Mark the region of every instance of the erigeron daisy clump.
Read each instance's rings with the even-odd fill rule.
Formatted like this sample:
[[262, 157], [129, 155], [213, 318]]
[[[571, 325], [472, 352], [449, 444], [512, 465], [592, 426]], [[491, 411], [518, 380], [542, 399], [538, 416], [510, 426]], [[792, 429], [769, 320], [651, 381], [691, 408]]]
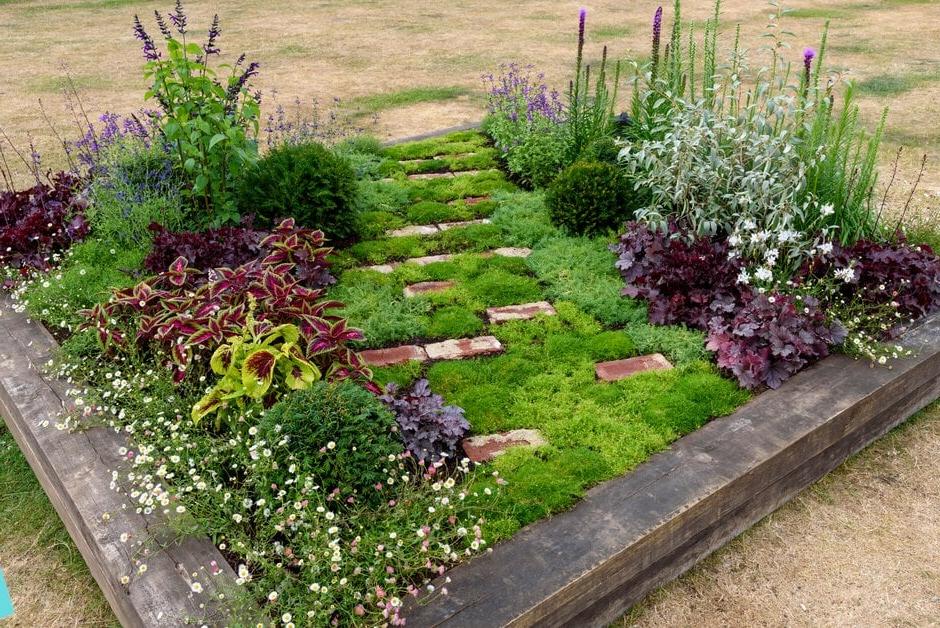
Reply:
[[[273, 439], [257, 426], [261, 409], [244, 414], [225, 432], [216, 433], [191, 421], [187, 408], [200, 389], [197, 381], [177, 387], [170, 380], [171, 374], [138, 363], [134, 355], [121, 355], [108, 362], [101, 358], [64, 361], [56, 366], [56, 375], [75, 385], [68, 393], [77, 411], [59, 427], [102, 425], [127, 435], [128, 444], [117, 452], [126, 464], [112, 472], [112, 488], [127, 496], [129, 507], [143, 514], [160, 514], [182, 533], [209, 534], [234, 566], [237, 590], [227, 596], [233, 609], [250, 599], [272, 617], [304, 625], [404, 623], [405, 599], [425, 591], [452, 563], [487, 549], [484, 514], [502, 480], [497, 477], [482, 477], [468, 459], [425, 463], [406, 452], [373, 461], [385, 479], [371, 488], [382, 498], [377, 506], [325, 486], [319, 478], [303, 473], [288, 439]], [[331, 455], [338, 448], [324, 443], [323, 449]], [[129, 539], [146, 548], [148, 539]], [[146, 577], [137, 564], [134, 577]], [[446, 595], [446, 583], [433, 592]], [[217, 573], [219, 568], [206, 566], [207, 573]]]

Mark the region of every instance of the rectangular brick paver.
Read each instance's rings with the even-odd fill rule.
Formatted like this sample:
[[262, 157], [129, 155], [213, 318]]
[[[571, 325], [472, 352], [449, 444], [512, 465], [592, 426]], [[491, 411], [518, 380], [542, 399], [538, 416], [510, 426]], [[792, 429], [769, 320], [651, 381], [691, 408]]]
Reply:
[[641, 372], [659, 370], [668, 370], [674, 367], [662, 354], [657, 353], [626, 359], [599, 363], [595, 364], [596, 377], [603, 381], [612, 382], [621, 380]]
[[473, 462], [486, 462], [504, 453], [509, 448], [519, 446], [538, 446], [545, 445], [546, 441], [537, 430], [525, 429], [518, 429], [503, 433], [469, 437], [462, 440], [461, 444], [468, 458]]
[[500, 323], [515, 320], [529, 320], [541, 314], [552, 316], [556, 314], [556, 312], [550, 303], [543, 301], [532, 303], [488, 308], [486, 311], [487, 317], [490, 323]]
[[430, 235], [438, 232], [439, 230], [436, 225], [411, 225], [403, 228], [387, 231], [386, 234], [389, 237], [399, 237], [419, 235]]
[[429, 358], [422, 347], [414, 345], [405, 345], [391, 348], [361, 351], [360, 354], [366, 364], [370, 366], [380, 367], [408, 362], [412, 360], [425, 361]]
[[429, 358], [433, 360], [455, 360], [500, 353], [504, 350], [500, 342], [494, 336], [481, 336], [481, 337], [450, 340], [426, 345], [425, 349]]
[[426, 282], [422, 282], [406, 286], [403, 291], [405, 297], [413, 297], [422, 294], [436, 292], [441, 292], [451, 288], [456, 284], [452, 281], [430, 281]]
[[485, 218], [482, 219], [466, 221], [452, 222], [440, 223], [436, 225], [440, 231], [445, 231], [450, 229], [483, 224], [490, 224], [490, 220]]

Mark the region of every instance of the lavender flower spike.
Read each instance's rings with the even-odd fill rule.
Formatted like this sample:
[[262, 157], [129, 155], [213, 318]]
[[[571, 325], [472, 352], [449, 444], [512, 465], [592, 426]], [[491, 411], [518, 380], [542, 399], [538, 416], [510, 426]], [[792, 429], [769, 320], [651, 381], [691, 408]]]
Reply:
[[169, 18], [176, 28], [179, 33], [184, 35], [186, 33], [187, 19], [182, 4], [182, 0], [177, 0], [175, 6], [174, 12], [169, 14]]
[[651, 63], [651, 71], [653, 79], [656, 77], [659, 63], [660, 53], [663, 8], [659, 6], [654, 15], [652, 27], [652, 40]]
[[145, 58], [149, 61], [155, 61], [159, 59], [160, 55], [155, 46], [153, 40], [144, 28], [138, 16], [134, 15], [134, 26], [133, 28], [135, 37], [142, 42], [143, 46], [142, 50]]
[[218, 13], [213, 18], [208, 34], [207, 41], [203, 48], [206, 55], [218, 54], [220, 51], [216, 44], [217, 40], [221, 34], [221, 28]]
[[584, 42], [586, 17], [587, 9], [582, 7], [579, 11], [579, 33], [578, 35], [579, 47], [583, 47]]
[[808, 72], [811, 67], [812, 62], [816, 55], [815, 51], [812, 48], [806, 47], [803, 52], [804, 66]]

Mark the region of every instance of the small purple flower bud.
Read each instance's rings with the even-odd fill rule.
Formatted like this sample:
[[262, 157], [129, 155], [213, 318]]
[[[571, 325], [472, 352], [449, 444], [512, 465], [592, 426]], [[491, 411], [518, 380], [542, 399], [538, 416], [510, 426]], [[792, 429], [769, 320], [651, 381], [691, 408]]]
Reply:
[[176, 0], [175, 8], [174, 12], [169, 14], [170, 19], [180, 34], [185, 34], [185, 31], [187, 23], [187, 18], [184, 11], [181, 0]]
[[811, 48], [808, 47], [804, 49], [803, 54], [804, 66], [807, 71], [811, 68], [812, 62], [816, 55], [815, 51]]

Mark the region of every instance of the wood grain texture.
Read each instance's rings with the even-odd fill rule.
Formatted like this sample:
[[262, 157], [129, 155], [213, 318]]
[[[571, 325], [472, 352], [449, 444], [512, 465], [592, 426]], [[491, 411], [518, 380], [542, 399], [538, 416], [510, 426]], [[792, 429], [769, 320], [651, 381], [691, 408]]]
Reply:
[[[0, 298], [0, 412], [120, 622], [127, 627], [181, 626], [187, 623], [222, 624], [212, 600], [229, 584], [234, 585], [234, 573], [208, 538], [179, 538], [164, 526], [161, 516], [137, 514], [133, 504], [126, 504], [122, 496], [110, 488], [112, 472], [126, 467], [117, 450], [127, 444], [120, 434], [100, 427], [74, 433], [54, 427], [66, 406], [65, 384], [45, 378], [41, 371], [56, 349], [55, 341], [42, 326], [13, 311], [8, 300]], [[146, 573], [138, 574], [133, 560], [140, 558], [143, 548], [150, 548]], [[204, 593], [195, 596], [189, 586], [196, 579], [204, 586]], [[123, 533], [129, 534], [129, 542], [120, 541]], [[130, 577], [128, 584], [121, 584], [124, 576]], [[210, 572], [218, 570], [222, 572], [213, 578]]]
[[616, 619], [650, 591], [677, 576], [790, 499], [853, 454], [940, 396], [940, 316], [933, 316], [907, 335], [902, 342], [916, 351], [915, 356], [895, 363], [891, 370], [841, 356], [829, 357], [788, 381], [780, 390], [763, 393], [733, 414], [718, 420], [677, 441], [669, 451], [658, 454], [629, 474], [595, 487], [570, 511], [529, 526], [488, 554], [450, 571], [449, 595], [413, 603], [406, 614], [410, 626], [484, 627], [501, 626], [602, 626]]

